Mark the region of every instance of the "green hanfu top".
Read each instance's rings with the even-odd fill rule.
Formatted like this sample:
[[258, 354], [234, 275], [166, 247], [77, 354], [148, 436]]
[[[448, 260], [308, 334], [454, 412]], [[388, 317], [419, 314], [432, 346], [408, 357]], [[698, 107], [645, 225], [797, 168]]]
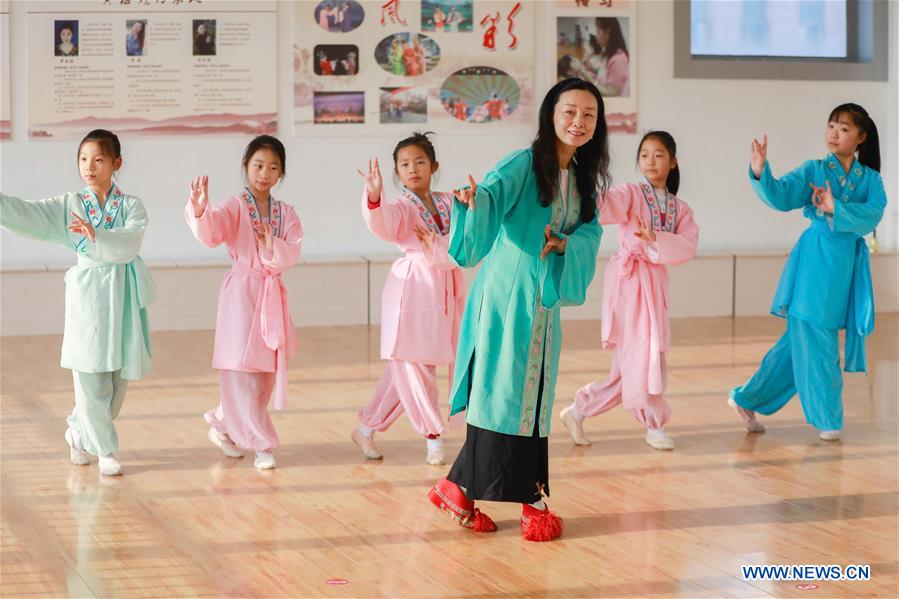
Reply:
[[[451, 396], [451, 415], [467, 409], [467, 422], [476, 427], [510, 435], [533, 436], [535, 425], [539, 425], [539, 437], [548, 437], [562, 336], [559, 307], [582, 304], [594, 275], [602, 230], [596, 217], [587, 223], [580, 220], [580, 201], [573, 173], [550, 206], [541, 206], [533, 167], [531, 149], [515, 151], [500, 161], [478, 186], [473, 209], [455, 201], [449, 254], [462, 267], [471, 267], [485, 260], [469, 294], [460, 331]], [[568, 239], [564, 256], [552, 253], [541, 260], [546, 225]], [[536, 413], [540, 375], [544, 377], [544, 391], [539, 414]]]
[[[147, 307], [154, 299], [155, 289], [150, 273], [138, 254], [147, 222], [146, 209], [137, 197], [126, 195], [113, 185], [102, 208], [89, 188], [46, 199], [31, 201], [0, 194], [0, 227], [34, 239], [58, 243], [75, 251], [78, 262], [65, 273], [65, 323], [61, 367], [89, 373], [122, 371], [122, 378], [136, 380], [148, 373], [151, 367], [151, 351]], [[92, 223], [96, 234], [94, 242], [67, 229], [73, 212]]]

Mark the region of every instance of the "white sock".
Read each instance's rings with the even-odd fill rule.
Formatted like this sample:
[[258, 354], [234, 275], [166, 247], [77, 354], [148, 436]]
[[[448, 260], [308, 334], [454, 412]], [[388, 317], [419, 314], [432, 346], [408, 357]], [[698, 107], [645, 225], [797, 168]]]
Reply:
[[374, 430], [366, 426], [361, 423], [359, 423], [357, 428], [362, 435], [367, 438], [371, 439], [373, 436]]
[[546, 505], [544, 501], [542, 499], [537, 502], [533, 503], [529, 505], [535, 509], [542, 511], [546, 509]]
[[575, 420], [580, 421], [584, 421], [584, 416], [580, 413], [575, 404], [572, 404], [570, 408], [569, 412]]
[[443, 444], [441, 438], [432, 439], [430, 438], [426, 438], [427, 446], [428, 451], [432, 451], [434, 450], [441, 449]]

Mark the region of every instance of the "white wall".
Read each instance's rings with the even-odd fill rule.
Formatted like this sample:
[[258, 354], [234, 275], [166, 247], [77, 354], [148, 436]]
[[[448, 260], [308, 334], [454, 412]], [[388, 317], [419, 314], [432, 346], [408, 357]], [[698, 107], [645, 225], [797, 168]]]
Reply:
[[[890, 83], [693, 80], [673, 79], [673, 3], [669, 0], [644, 0], [638, 4], [638, 47], [636, 51], [641, 129], [666, 128], [678, 139], [683, 182], [681, 196], [691, 204], [702, 227], [701, 252], [783, 251], [791, 246], [805, 225], [800, 214], [775, 214], [753, 198], [745, 177], [750, 137], [768, 132], [771, 163], [778, 174], [811, 157], [823, 156], [823, 123], [833, 105], [850, 100], [865, 105], [881, 127], [884, 174], [891, 202], [879, 234], [884, 249], [897, 248], [897, 145], [896, 88], [899, 71], [893, 60]], [[307, 256], [345, 256], [384, 252], [388, 247], [368, 234], [358, 213], [360, 186], [354, 170], [375, 154], [387, 165], [396, 139], [383, 137], [337, 138], [296, 138], [292, 137], [291, 3], [279, 3], [279, 70], [280, 136], [288, 147], [288, 176], [278, 196], [296, 205], [307, 233], [303, 249]], [[239, 161], [247, 138], [124, 139], [125, 165], [120, 176], [121, 187], [146, 201], [151, 219], [142, 254], [151, 263], [168, 260], [208, 259], [213, 256], [191, 238], [181, 216], [188, 180], [199, 174], [210, 174], [212, 196], [225, 197], [241, 188]], [[74, 165], [75, 142], [27, 141], [26, 55], [21, 51], [26, 33], [24, 2], [11, 3], [11, 57], [13, 141], [0, 144], [0, 175], [3, 192], [35, 199], [82, 187]], [[528, 144], [528, 136], [505, 136], [499, 126], [495, 137], [468, 138], [446, 135], [438, 140], [438, 156], [443, 166], [439, 188], [460, 184], [469, 171], [479, 177], [507, 151]], [[0, 237], [2, 266], [71, 263], [71, 252], [17, 237], [4, 232]], [[633, 164], [637, 136], [615, 136], [612, 140], [615, 180], [630, 180], [637, 176]], [[538, 51], [538, 80], [544, 81], [554, 62], [552, 32], [543, 30]], [[891, 55], [896, 57], [897, 3], [891, 3]], [[614, 248], [615, 231], [609, 231], [602, 250]]]

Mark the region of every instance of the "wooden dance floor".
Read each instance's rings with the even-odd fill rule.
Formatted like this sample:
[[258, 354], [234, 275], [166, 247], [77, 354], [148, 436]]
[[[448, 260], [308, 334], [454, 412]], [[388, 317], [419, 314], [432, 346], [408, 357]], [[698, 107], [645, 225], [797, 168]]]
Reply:
[[[2, 565], [0, 593], [4, 597], [526, 597], [897, 597], [897, 389], [899, 385], [899, 315], [878, 315], [876, 332], [868, 342], [869, 375], [846, 375], [844, 441], [824, 443], [804, 421], [797, 399], [774, 417], [763, 418], [768, 433], [749, 436], [725, 401], [727, 389], [744, 381], [783, 329], [778, 318], [674, 320], [668, 391], [675, 415], [668, 429], [678, 448], [662, 453], [645, 445], [641, 428], [621, 409], [585, 423], [593, 447], [573, 447], [557, 415], [581, 384], [607, 376], [611, 355], [599, 348], [599, 322], [567, 322], [550, 446], [551, 507], [565, 518], [565, 536], [556, 542], [537, 544], [519, 538], [517, 505], [485, 503], [482, 508], [498, 522], [498, 533], [477, 535], [456, 527], [425, 500], [427, 489], [449, 469], [425, 465], [425, 447], [403, 418], [378, 440], [384, 462], [366, 462], [348, 437], [380, 371], [377, 328], [359, 327], [301, 329], [301, 350], [290, 366], [291, 407], [274, 418], [281, 440], [276, 471], [257, 473], [250, 458], [226, 459], [207, 440], [203, 412], [217, 402], [217, 378], [210, 367], [212, 332], [156, 333], [153, 375], [131, 386], [118, 424], [124, 477], [104, 478], [92, 467], [71, 466], [62, 433], [73, 401], [71, 374], [58, 366], [60, 337], [2, 338]], [[870, 581], [816, 581], [810, 589], [796, 581], [746, 581], [741, 564], [870, 564]], [[457, 428], [447, 434], [449, 459], [455, 458], [465, 429]]]

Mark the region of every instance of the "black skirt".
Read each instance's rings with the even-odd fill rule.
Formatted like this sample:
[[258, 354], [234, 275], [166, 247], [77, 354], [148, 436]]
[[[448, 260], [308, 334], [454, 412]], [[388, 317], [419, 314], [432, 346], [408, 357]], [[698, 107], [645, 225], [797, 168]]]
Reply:
[[[539, 501], [543, 495], [549, 496], [548, 473], [548, 438], [539, 436], [539, 426], [535, 423], [533, 436], [527, 437], [499, 433], [468, 424], [466, 440], [447, 477], [452, 482], [465, 489], [465, 494], [469, 499], [521, 503], [533, 503]], [[540, 413], [543, 389], [543, 376], [540, 376], [536, 414]]]

